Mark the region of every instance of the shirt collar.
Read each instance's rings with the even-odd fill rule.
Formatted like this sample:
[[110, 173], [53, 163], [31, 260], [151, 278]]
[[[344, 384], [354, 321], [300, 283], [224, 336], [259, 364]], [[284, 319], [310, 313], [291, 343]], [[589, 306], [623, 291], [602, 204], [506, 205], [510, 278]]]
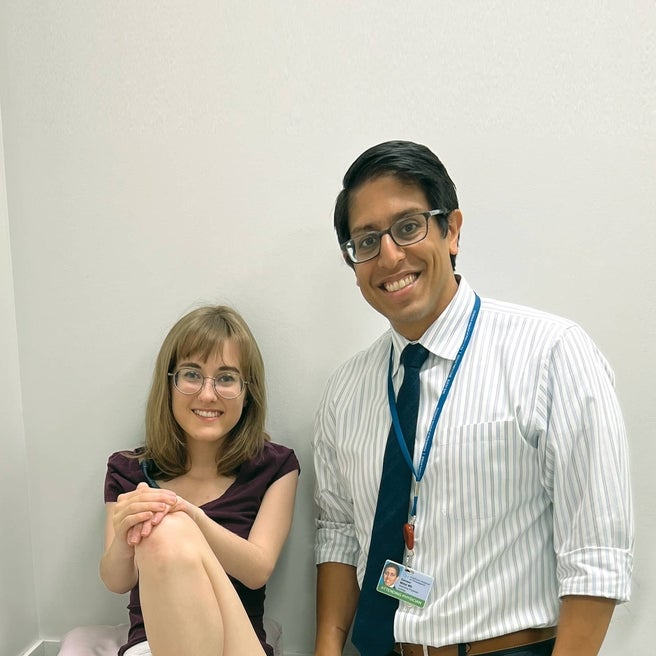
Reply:
[[[447, 307], [426, 331], [417, 341], [425, 347], [432, 354], [445, 359], [454, 361], [464, 338], [469, 318], [475, 302], [475, 293], [462, 276], [455, 274], [459, 284], [457, 292]], [[400, 365], [400, 356], [405, 346], [411, 342], [391, 328], [393, 351], [393, 375], [396, 375]]]

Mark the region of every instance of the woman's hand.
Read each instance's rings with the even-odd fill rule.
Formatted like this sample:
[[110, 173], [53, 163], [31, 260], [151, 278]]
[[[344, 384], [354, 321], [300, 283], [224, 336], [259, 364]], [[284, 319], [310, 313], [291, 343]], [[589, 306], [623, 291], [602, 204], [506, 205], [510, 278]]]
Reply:
[[132, 589], [138, 581], [138, 573], [135, 561], [135, 546], [142, 540], [142, 533], [149, 534], [153, 526], [161, 522], [163, 517], [179, 502], [175, 493], [169, 490], [148, 487], [145, 483], [140, 483], [135, 490], [119, 495], [116, 501], [106, 502], [105, 539], [105, 548], [100, 564], [100, 576], [109, 590], [122, 594]]
[[138, 545], [142, 538], [150, 535], [152, 528], [158, 524], [166, 514], [172, 510], [178, 502], [178, 497], [172, 491], [158, 488], [151, 488], [145, 483], [140, 483], [133, 492], [120, 494], [114, 507], [113, 522], [114, 532], [117, 539], [132, 547]]
[[[202, 513], [202, 510], [179, 496], [175, 496], [175, 501], [172, 505], [167, 505], [165, 509], [155, 512], [151, 519], [147, 519], [141, 523], [134, 526], [128, 531], [127, 542], [130, 546], [135, 546], [140, 543], [141, 539], [148, 537], [151, 533], [154, 526], [158, 525], [162, 520], [166, 514], [173, 512], [184, 512], [189, 515], [192, 520], [197, 523], [198, 513]], [[140, 483], [138, 487], [146, 484]]]

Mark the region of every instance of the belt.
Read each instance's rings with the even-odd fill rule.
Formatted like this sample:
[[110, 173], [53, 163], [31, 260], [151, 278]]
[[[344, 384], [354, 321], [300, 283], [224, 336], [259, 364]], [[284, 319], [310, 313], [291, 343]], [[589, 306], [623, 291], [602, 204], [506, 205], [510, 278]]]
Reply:
[[[556, 627], [544, 627], [546, 628], [527, 629], [500, 636], [473, 642], [465, 643], [465, 653], [469, 656], [475, 656], [533, 644], [548, 640], [556, 636]], [[396, 643], [393, 651], [404, 656], [459, 656], [459, 645], [451, 645], [439, 647], [426, 646], [406, 643]]]

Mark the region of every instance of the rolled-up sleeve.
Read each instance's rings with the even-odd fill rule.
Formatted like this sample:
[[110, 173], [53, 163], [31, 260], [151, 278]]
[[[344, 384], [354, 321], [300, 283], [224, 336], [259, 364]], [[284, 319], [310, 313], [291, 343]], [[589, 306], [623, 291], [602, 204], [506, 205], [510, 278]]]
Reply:
[[625, 601], [630, 598], [634, 532], [627, 437], [614, 386], [614, 377], [609, 365], [588, 336], [577, 326], [571, 326], [556, 342], [545, 365], [542, 392], [545, 431], [540, 450], [543, 461], [544, 485], [553, 502], [554, 541], [560, 595], [590, 595]]
[[335, 383], [334, 376], [328, 384], [315, 419], [315, 426], [313, 443], [316, 478], [315, 499], [318, 509], [316, 524], [315, 556], [317, 564], [328, 562], [337, 562], [356, 566], [360, 549], [356, 538], [353, 515], [353, 505], [352, 492], [345, 478], [341, 475], [335, 450], [336, 424], [332, 390]]

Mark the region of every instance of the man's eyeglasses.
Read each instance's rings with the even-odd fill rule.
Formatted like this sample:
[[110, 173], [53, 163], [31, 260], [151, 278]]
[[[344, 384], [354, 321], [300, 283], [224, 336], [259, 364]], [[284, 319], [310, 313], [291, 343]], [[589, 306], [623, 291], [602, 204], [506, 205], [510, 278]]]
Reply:
[[219, 396], [225, 399], [232, 399], [237, 397], [242, 393], [244, 386], [248, 384], [238, 373], [229, 371], [222, 372], [218, 376], [214, 377], [203, 376], [201, 372], [193, 368], [183, 367], [172, 373], [168, 373], [168, 377], [172, 377], [176, 389], [183, 394], [188, 395], [198, 394], [204, 386], [206, 380], [211, 380], [215, 393]]
[[429, 211], [407, 215], [394, 222], [386, 231], [369, 231], [355, 236], [340, 245], [343, 252], [345, 252], [353, 263], [362, 263], [370, 260], [378, 256], [380, 252], [382, 237], [388, 233], [395, 244], [402, 247], [417, 243], [426, 237], [428, 230], [428, 221], [431, 216], [446, 215], [450, 212], [441, 208]]

